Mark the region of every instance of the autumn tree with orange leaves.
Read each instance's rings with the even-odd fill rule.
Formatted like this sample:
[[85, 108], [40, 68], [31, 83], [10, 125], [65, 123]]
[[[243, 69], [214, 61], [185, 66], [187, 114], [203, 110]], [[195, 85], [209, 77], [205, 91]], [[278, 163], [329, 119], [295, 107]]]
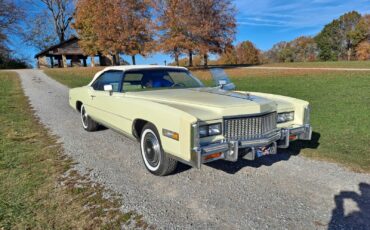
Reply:
[[159, 37], [156, 51], [161, 51], [169, 54], [174, 57], [176, 65], [179, 65], [179, 56], [183, 53], [189, 50], [190, 56], [190, 61], [189, 65], [192, 66], [192, 51], [195, 47], [194, 35], [192, 35], [193, 11], [193, 1], [189, 0], [154, 0], [154, 6], [158, 14], [157, 19], [157, 27]]
[[100, 0], [78, 0], [76, 7], [76, 16], [74, 25], [81, 39], [80, 43], [81, 47], [86, 54], [93, 55], [97, 52], [101, 52], [105, 55], [114, 55], [116, 64], [119, 59], [119, 54], [124, 54], [132, 56], [132, 64], [136, 64], [135, 56], [139, 54], [145, 56], [151, 52], [153, 45], [154, 28], [151, 22], [150, 5], [147, 0], [112, 0], [108, 1]]
[[204, 57], [204, 64], [206, 67], [209, 53], [220, 53], [231, 44], [234, 39], [236, 26], [235, 17], [235, 9], [230, 0], [205, 0], [201, 1], [181, 0], [157, 0], [155, 6], [159, 13], [158, 19], [159, 41], [158, 48], [165, 53], [170, 53], [175, 59], [176, 64], [179, 65], [179, 56], [184, 53], [189, 54], [189, 65], [192, 66], [192, 54], [197, 53]]
[[220, 54], [234, 41], [236, 32], [236, 22], [235, 15], [236, 11], [233, 3], [229, 0], [204, 0], [202, 1], [194, 1], [193, 11], [194, 10], [192, 31], [196, 42], [196, 49], [204, 59], [204, 66], [208, 66], [208, 57], [209, 53], [215, 53]]

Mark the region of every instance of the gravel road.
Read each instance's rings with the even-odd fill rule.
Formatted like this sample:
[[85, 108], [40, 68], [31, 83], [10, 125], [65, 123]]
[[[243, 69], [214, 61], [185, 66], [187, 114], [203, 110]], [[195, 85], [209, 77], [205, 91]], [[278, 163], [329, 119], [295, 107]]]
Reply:
[[36, 70], [19, 70], [23, 87], [38, 117], [62, 142], [66, 153], [70, 155], [79, 163], [76, 167], [82, 170], [92, 169], [91, 178], [123, 196], [124, 210], [134, 210], [144, 216], [145, 221], [160, 228], [169, 229], [177, 228], [186, 229], [339, 229], [370, 229], [370, 175], [354, 173], [334, 164], [312, 160], [280, 151], [279, 155], [251, 162], [244, 160], [234, 163], [220, 161], [203, 166], [200, 171], [182, 165], [176, 174], [165, 177], [156, 177], [147, 172], [141, 160], [138, 144], [110, 130], [105, 130], [89, 133], [82, 129], [79, 115], [68, 106], [68, 88], [46, 76], [43, 72]]

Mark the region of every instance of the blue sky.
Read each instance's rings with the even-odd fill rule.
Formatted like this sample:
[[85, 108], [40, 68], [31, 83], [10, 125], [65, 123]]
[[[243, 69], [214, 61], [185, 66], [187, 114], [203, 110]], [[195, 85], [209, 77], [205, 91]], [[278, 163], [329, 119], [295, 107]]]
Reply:
[[[233, 1], [237, 9], [237, 26], [236, 43], [245, 40], [251, 40], [259, 49], [268, 50], [274, 44], [280, 41], [288, 41], [302, 35], [314, 35], [318, 33], [324, 25], [343, 14], [349, 11], [355, 10], [363, 14], [370, 13], [370, 0], [284, 0], [241, 0], [239, 1]], [[165, 60], [170, 63], [172, 60], [169, 56], [161, 54], [155, 54], [147, 58], [137, 57], [137, 64], [163, 64]], [[14, 46], [22, 49], [21, 54], [31, 57], [36, 52], [32, 47], [26, 48], [18, 41], [14, 41]], [[125, 59], [130, 61], [131, 59], [127, 57]]]

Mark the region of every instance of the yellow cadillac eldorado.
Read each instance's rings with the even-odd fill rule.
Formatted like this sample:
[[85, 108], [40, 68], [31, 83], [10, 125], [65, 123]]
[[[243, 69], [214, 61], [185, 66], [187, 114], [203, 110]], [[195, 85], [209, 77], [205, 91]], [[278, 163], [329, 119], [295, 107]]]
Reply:
[[236, 161], [241, 157], [251, 160], [266, 155], [277, 153], [277, 148], [288, 148], [291, 141], [298, 140], [311, 140], [312, 129], [310, 125], [310, 107], [308, 102], [284, 96], [262, 93], [238, 91], [222, 69], [210, 69], [216, 85], [215, 87], [206, 87], [184, 67], [157, 66], [112, 66], [98, 72], [88, 86], [71, 89], [69, 93], [69, 103], [71, 107], [79, 112], [81, 116], [82, 126], [86, 131], [96, 131], [100, 124], [114, 130], [140, 142], [142, 157], [145, 167], [153, 174], [162, 176], [173, 173], [179, 161], [199, 169], [203, 163], [217, 160]]

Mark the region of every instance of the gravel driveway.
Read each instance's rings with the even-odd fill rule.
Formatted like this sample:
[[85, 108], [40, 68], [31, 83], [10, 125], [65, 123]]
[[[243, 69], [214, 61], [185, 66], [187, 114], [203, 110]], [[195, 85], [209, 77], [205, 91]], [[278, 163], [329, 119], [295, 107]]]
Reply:
[[221, 161], [205, 165], [199, 171], [182, 165], [176, 174], [165, 177], [156, 177], [147, 172], [141, 160], [138, 144], [110, 130], [105, 130], [89, 133], [82, 129], [79, 115], [68, 106], [68, 88], [47, 77], [43, 72], [36, 70], [19, 70], [23, 87], [42, 123], [48, 127], [54, 135], [59, 136], [67, 154], [71, 155], [78, 163], [77, 167], [81, 169], [93, 169], [91, 175], [94, 180], [103, 184], [108, 188], [123, 195], [124, 210], [134, 210], [143, 215], [147, 222], [160, 228], [171, 229], [175, 228], [188, 229], [268, 229], [339, 229], [343, 228], [370, 229], [370, 175], [353, 173], [334, 164], [312, 160], [282, 152], [278, 155], [252, 162], [242, 160], [237, 163], [232, 163]]

